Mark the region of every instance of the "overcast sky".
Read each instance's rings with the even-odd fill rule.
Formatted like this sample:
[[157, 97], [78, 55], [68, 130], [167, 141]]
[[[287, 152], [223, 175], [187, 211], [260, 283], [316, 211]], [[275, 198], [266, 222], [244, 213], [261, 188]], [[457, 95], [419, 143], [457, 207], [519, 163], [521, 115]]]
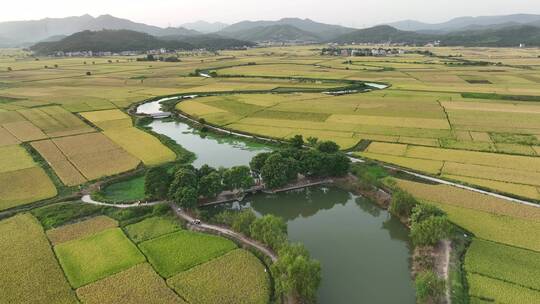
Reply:
[[141, 22], [161, 26], [177, 26], [183, 23], [199, 20], [216, 21], [232, 23], [244, 20], [273, 20], [285, 17], [294, 17], [309, 18], [322, 22], [358, 27], [363, 27], [406, 19], [412, 19], [428, 22], [442, 22], [454, 17], [522, 13], [540, 14], [540, 0], [271, 0], [267, 1], [247, 0], [89, 0], [85, 1], [69, 0], [40, 0], [10, 1], [6, 0], [0, 11], [0, 21], [41, 19], [47, 17], [62, 17], [87, 14], [95, 15], [108, 14]]

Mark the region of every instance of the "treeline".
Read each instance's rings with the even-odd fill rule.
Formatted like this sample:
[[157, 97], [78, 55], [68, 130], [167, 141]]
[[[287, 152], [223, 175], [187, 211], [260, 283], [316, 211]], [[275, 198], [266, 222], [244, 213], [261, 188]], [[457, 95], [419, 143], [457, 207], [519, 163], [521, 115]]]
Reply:
[[76, 33], [65, 38], [59, 41], [45, 42], [38, 43], [30, 47], [31, 50], [40, 54], [53, 54], [59, 52], [86, 52], [91, 51], [96, 53], [103, 52], [107, 52], [120, 53], [126, 51], [136, 51], [140, 52], [159, 49], [174, 50], [183, 50], [206, 49], [214, 50], [236, 48], [247, 46], [253, 46], [253, 43], [244, 41], [216, 36], [185, 37], [181, 36], [162, 38], [139, 32], [128, 30], [103, 30], [101, 31], [85, 31]]
[[416, 248], [416, 253], [414, 263], [416, 264], [415, 283], [417, 299], [418, 303], [439, 303], [444, 295], [446, 290], [446, 282], [444, 278], [440, 278], [435, 269], [435, 263], [434, 258], [431, 253], [436, 245], [443, 240], [450, 238], [454, 229], [445, 212], [434, 206], [421, 203], [408, 193], [398, 189], [394, 191], [389, 209], [390, 213], [410, 223], [410, 237], [413, 244]]

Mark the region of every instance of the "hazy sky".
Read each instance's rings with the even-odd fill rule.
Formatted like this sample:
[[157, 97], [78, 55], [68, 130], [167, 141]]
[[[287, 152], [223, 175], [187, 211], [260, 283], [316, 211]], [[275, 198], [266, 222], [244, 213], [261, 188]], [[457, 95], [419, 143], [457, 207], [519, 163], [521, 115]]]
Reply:
[[272, 0], [266, 1], [244, 0], [89, 0], [85, 1], [75, 0], [40, 0], [10, 1], [6, 0], [0, 11], [0, 21], [40, 19], [47, 17], [61, 17], [88, 14], [95, 16], [102, 14], [108, 14], [137, 21], [160, 26], [177, 26], [183, 23], [199, 20], [216, 21], [231, 23], [243, 20], [278, 19], [284, 17], [293, 17], [310, 18], [317, 21], [358, 27], [362, 27], [406, 19], [413, 19], [429, 22], [442, 22], [454, 17], [519, 13], [540, 13], [540, 0], [534, 0]]

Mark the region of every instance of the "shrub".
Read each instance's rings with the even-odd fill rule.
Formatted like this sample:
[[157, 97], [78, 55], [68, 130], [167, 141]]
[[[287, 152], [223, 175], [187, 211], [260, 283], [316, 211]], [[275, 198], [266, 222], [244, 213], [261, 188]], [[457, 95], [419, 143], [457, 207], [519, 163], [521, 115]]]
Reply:
[[272, 215], [267, 215], [256, 219], [250, 226], [250, 236], [255, 239], [262, 242], [275, 250], [280, 248], [287, 240], [286, 233], [287, 235], [287, 225], [283, 219]]
[[438, 303], [438, 299], [439, 299], [444, 295], [445, 289], [445, 283], [444, 279], [439, 278], [433, 271], [426, 271], [421, 273], [416, 277], [415, 284], [416, 289], [417, 299], [419, 303]]
[[335, 142], [329, 141], [323, 141], [318, 144], [317, 148], [320, 152], [327, 153], [335, 153], [339, 151], [340, 147]]
[[393, 214], [400, 217], [409, 217], [411, 214], [413, 209], [418, 203], [416, 199], [410, 194], [406, 192], [401, 190], [397, 190], [393, 195], [389, 210]]
[[253, 223], [256, 219], [255, 215], [251, 209], [248, 209], [243, 211], [236, 214], [233, 220], [231, 225], [232, 229], [245, 235], [249, 235], [250, 233], [250, 228]]
[[414, 245], [420, 246], [435, 245], [441, 240], [446, 238], [451, 234], [452, 226], [448, 219], [444, 216], [440, 216], [434, 217], [433, 216], [421, 222], [415, 223], [412, 225], [410, 234]]
[[446, 214], [444, 211], [435, 206], [426, 204], [418, 204], [412, 209], [411, 218], [411, 222], [414, 223], [419, 223], [433, 216], [445, 216]]

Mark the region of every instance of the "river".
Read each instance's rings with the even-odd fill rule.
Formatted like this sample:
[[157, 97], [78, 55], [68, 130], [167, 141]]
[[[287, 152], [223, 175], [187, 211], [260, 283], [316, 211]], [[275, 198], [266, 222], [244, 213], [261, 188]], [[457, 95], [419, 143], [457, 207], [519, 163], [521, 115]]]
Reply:
[[[284, 218], [288, 224], [288, 234], [291, 241], [303, 243], [314, 258], [318, 259], [322, 266], [322, 283], [319, 292], [319, 302], [324, 304], [357, 303], [415, 303], [414, 285], [410, 276], [409, 266], [411, 253], [407, 230], [399, 221], [374, 204], [361, 197], [336, 187], [311, 187], [311, 188], [274, 195], [261, 194], [250, 197], [243, 202], [226, 205], [217, 208], [252, 208], [258, 215], [273, 214]], [[228, 167], [235, 165], [247, 165], [253, 155], [270, 149], [262, 145], [249, 143], [240, 140], [200, 133], [185, 123], [160, 119], [156, 119], [149, 125], [153, 131], [168, 136], [198, 156], [193, 166], [199, 167], [203, 164]], [[156, 106], [146, 106], [146, 109], [156, 110]]]

